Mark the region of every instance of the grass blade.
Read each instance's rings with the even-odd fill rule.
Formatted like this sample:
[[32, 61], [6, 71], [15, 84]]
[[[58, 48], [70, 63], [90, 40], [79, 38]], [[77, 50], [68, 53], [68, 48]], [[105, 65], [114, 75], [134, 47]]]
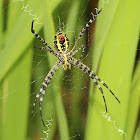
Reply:
[[139, 101], [140, 97], [140, 62], [139, 60], [139, 64], [138, 64], [134, 74], [133, 80], [131, 85], [130, 94], [129, 92], [130, 97], [129, 100], [128, 111], [127, 111], [128, 113], [127, 118], [126, 131], [128, 135], [127, 137], [130, 139], [134, 139], [133, 138], [135, 131], [136, 127], [139, 114], [138, 115], [139, 111], [140, 104], [139, 103], [140, 99]]
[[[101, 93], [97, 87], [96, 88], [94, 98], [93, 95], [93, 84], [91, 80], [91, 95], [89, 103], [88, 118], [86, 133], [86, 140], [93, 139], [116, 139], [116, 140], [125, 138], [125, 134], [120, 136], [119, 128], [125, 132], [126, 132], [125, 126], [126, 126], [127, 111], [129, 102], [129, 95], [131, 80], [136, 53], [138, 40], [139, 30], [139, 26], [137, 22], [138, 17], [138, 13], [135, 17], [131, 13], [132, 9], [135, 14], [138, 8], [136, 1], [132, 4], [130, 0], [128, 1], [112, 1], [108, 3], [108, 7], [109, 8], [105, 7], [98, 20], [96, 34], [97, 34], [95, 42], [95, 54], [98, 49], [99, 52], [95, 55], [102, 54], [101, 58], [94, 59], [94, 67], [97, 72], [97, 66], [100, 65], [100, 69], [99, 70], [98, 75], [104, 82], [108, 84], [108, 85], [119, 99], [122, 103], [120, 105], [109, 92], [103, 87], [104, 92], [108, 108], [108, 117], [111, 116], [111, 121], [117, 121], [116, 125], [114, 126], [114, 123], [108, 122], [102, 115], [105, 110], [104, 104]], [[110, 19], [110, 15], [113, 19], [109, 21], [109, 27], [106, 34], [104, 34], [104, 29], [106, 30], [105, 25], [108, 23], [108, 19], [104, 19], [104, 17]], [[110, 13], [110, 6], [114, 9], [115, 13]], [[99, 21], [101, 18], [104, 22]], [[106, 36], [102, 36], [102, 32], [104, 35]], [[108, 15], [105, 13], [109, 13]], [[97, 64], [96, 62], [97, 59]]]
[[[22, 12], [20, 16], [16, 20], [16, 22], [11, 32], [8, 34], [6, 39], [4, 40], [9, 40], [5, 42], [5, 46], [3, 50], [1, 51], [0, 56], [0, 61], [2, 70], [1, 68], [0, 71], [0, 81], [4, 78], [5, 74], [9, 71], [12, 66], [16, 61], [22, 54], [27, 48], [29, 43], [30, 43], [34, 36], [32, 35], [30, 31], [31, 25], [31, 18], [29, 14], [25, 12]], [[33, 3], [31, 1], [27, 4], [30, 5], [32, 5], [33, 9], [35, 9], [39, 8], [41, 2]], [[38, 31], [42, 26], [39, 26], [36, 30]], [[41, 10], [40, 9], [40, 14], [41, 15], [43, 11]], [[39, 20], [41, 20], [41, 17], [40, 15], [40, 18]], [[14, 6], [13, 9], [14, 11]], [[10, 25], [10, 20], [9, 23]], [[11, 23], [13, 23], [12, 21]], [[22, 43], [23, 42], [25, 43]], [[3, 59], [4, 58], [6, 59]]]
[[[6, 77], [3, 82], [3, 97], [4, 97], [2, 101], [3, 101], [2, 108], [2, 113], [3, 117], [2, 124], [3, 128], [2, 135], [2, 140], [9, 140], [7, 139], [14, 140], [25, 140], [26, 136], [27, 125], [28, 119], [28, 112], [29, 100], [30, 86], [25, 86], [25, 85], [21, 86], [21, 83], [18, 81], [26, 81], [26, 84], [29, 84], [30, 83], [31, 75], [30, 70], [31, 72], [31, 65], [32, 55], [31, 50], [27, 50], [24, 55], [16, 64], [10, 71]], [[27, 75], [26, 76], [24, 75], [23, 74], [23, 73]]]
[[0, 1], [0, 26], [1, 24], [0, 29], [0, 40], [1, 38], [0, 45], [0, 49], [1, 51], [3, 40], [2, 42], [3, 38], [3, 9], [2, 11], [3, 5], [3, 1]]

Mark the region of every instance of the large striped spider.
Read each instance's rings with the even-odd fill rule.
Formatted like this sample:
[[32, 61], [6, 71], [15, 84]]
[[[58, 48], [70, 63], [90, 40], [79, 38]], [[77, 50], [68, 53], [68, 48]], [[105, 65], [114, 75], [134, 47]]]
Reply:
[[[87, 22], [85, 26], [79, 34], [79, 35], [71, 51], [69, 51], [69, 41], [65, 33], [61, 31], [60, 31], [55, 35], [54, 44], [55, 50], [54, 50], [49, 46], [45, 40], [44, 40], [34, 31], [33, 27], [34, 19], [32, 22], [31, 28], [31, 32], [47, 47], [36, 47], [34, 48], [42, 49], [48, 52], [49, 52], [58, 58], [58, 60], [49, 72], [45, 78], [44, 82], [43, 82], [39, 92], [36, 96], [35, 100], [33, 104], [32, 116], [33, 116], [35, 105], [38, 98], [40, 97], [39, 108], [40, 106], [40, 113], [43, 125], [46, 126], [44, 122], [42, 114], [41, 106], [43, 99], [44, 94], [45, 96], [45, 91], [54, 74], [58, 68], [63, 64], [64, 70], [71, 69], [71, 64], [75, 65], [77, 67], [90, 76], [93, 81], [97, 86], [101, 92], [102, 94], [105, 105], [106, 111], [107, 113], [107, 106], [103, 91], [99, 84], [98, 84], [97, 80], [107, 88], [116, 99], [120, 104], [120, 102], [118, 99], [105, 83], [88, 67], [79, 60], [82, 58], [85, 51], [84, 50], [85, 46], [83, 45], [78, 48], [75, 50], [76, 47], [78, 42], [84, 33], [85, 31], [89, 26], [95, 19], [101, 11], [103, 9], [100, 9], [95, 16], [93, 13], [93, 17]], [[80, 50], [83, 49], [82, 53], [79, 59], [78, 60], [73, 57], [79, 50]], [[41, 98], [40, 96], [41, 94]]]

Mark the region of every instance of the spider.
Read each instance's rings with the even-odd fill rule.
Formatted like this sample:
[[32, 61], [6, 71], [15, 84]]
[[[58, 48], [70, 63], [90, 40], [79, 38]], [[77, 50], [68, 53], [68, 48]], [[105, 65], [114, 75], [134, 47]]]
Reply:
[[[75, 65], [77, 67], [83, 71], [85, 73], [89, 75], [89, 76], [97, 86], [102, 94], [105, 105], [106, 113], [107, 111], [107, 106], [103, 91], [101, 87], [98, 83], [97, 81], [98, 81], [105, 86], [116, 99], [120, 104], [120, 102], [118, 98], [117, 98], [107, 85], [107, 84], [104, 83], [91, 69], [81, 62], [80, 63], [80, 59], [83, 57], [85, 50], [85, 45], [80, 46], [80, 47], [75, 50], [76, 46], [77, 46], [78, 42], [84, 33], [91, 23], [92, 23], [102, 10], [101, 8], [96, 14], [95, 16], [93, 13], [93, 17], [87, 22], [85, 26], [81, 31], [71, 51], [69, 51], [69, 40], [64, 32], [61, 31], [57, 32], [54, 38], [54, 44], [55, 50], [54, 50], [49, 46], [45, 40], [44, 40], [34, 31], [33, 27], [34, 19], [32, 22], [31, 28], [31, 32], [47, 47], [34, 47], [36, 48], [44, 50], [52, 54], [58, 58], [57, 62], [55, 64], [49, 72], [45, 78], [44, 82], [43, 82], [39, 92], [36, 96], [35, 100], [33, 104], [32, 117], [34, 113], [34, 111], [35, 105], [38, 98], [40, 97], [39, 107], [40, 111], [41, 119], [44, 126], [46, 126], [43, 119], [42, 113], [41, 106], [45, 93], [47, 86], [50, 82], [57, 69], [62, 65], [63, 65], [64, 70], [71, 69], [71, 64]], [[82, 53], [79, 59], [78, 60], [73, 57], [79, 50], [83, 49]]]

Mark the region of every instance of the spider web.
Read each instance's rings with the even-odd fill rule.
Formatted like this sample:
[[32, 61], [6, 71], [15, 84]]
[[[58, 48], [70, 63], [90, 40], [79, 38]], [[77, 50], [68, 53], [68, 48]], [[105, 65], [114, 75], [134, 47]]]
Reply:
[[[60, 69], [52, 78], [59, 82], [62, 77], [61, 84], [62, 84], [61, 88], [62, 92], [61, 95], [66, 113], [70, 136], [70, 139], [75, 140], [73, 139], [83, 140], [85, 136], [84, 137], [88, 107], [88, 100], [89, 100], [88, 96], [90, 79], [80, 70], [73, 66], [72, 67], [71, 71], [63, 72], [64, 71], [62, 67]], [[46, 140], [53, 139], [57, 139], [60, 137], [58, 127], [58, 123], [56, 119], [57, 114], [54, 110], [54, 104], [50, 102], [51, 96], [52, 87], [54, 87], [55, 81], [49, 83], [46, 92], [42, 105], [42, 110], [44, 119], [46, 123], [47, 128], [41, 127], [42, 124], [39, 109], [38, 102], [36, 103], [34, 118], [29, 117], [28, 134], [31, 138], [31, 129], [37, 131], [40, 129], [35, 135], [36, 139], [41, 139]], [[17, 98], [21, 87], [26, 89], [26, 87], [31, 87], [31, 93], [29, 96], [25, 95], [19, 95], [23, 98], [31, 98], [31, 100], [25, 111], [29, 110], [29, 114], [31, 114], [32, 106], [35, 97], [38, 92], [45, 77], [50, 69], [50, 65], [49, 67], [50, 62], [47, 55], [44, 51], [35, 49], [37, 50], [33, 50], [32, 77], [30, 84], [26, 84], [26, 80], [24, 81], [19, 81], [19, 86], [14, 88], [9, 91], [4, 91], [5, 93], [0, 98], [0, 102], [5, 102], [7, 97], [12, 96], [13, 98]], [[88, 9], [90, 0], [86, 1], [84, 7], [80, 7], [80, 9], [76, 12], [75, 12], [73, 16], [78, 16], [78, 21], [76, 30], [71, 30], [70, 25], [66, 23], [66, 18], [69, 13], [69, 9], [71, 5], [71, 1], [69, 0], [66, 2], [68, 9], [63, 7], [61, 4], [59, 10], [60, 10], [59, 14], [54, 14], [54, 20], [57, 21], [55, 28], [56, 32], [61, 29], [65, 31], [66, 34], [73, 34], [73, 41], [70, 40], [70, 48], [73, 46], [78, 34], [85, 25], [83, 21], [88, 21], [92, 17], [92, 13], [96, 14], [99, 9], [97, 9], [97, 2], [93, 2], [90, 10]], [[7, 12], [7, 9], [19, 3], [21, 4], [21, 7], [18, 7], [17, 11], [26, 13], [30, 17], [30, 21], [35, 20], [35, 24], [42, 24], [41, 17], [38, 13], [36, 9], [32, 9], [32, 5], [26, 4], [25, 0], [13, 0], [8, 3], [8, 5], [3, 8], [3, 12]], [[94, 54], [93, 49], [91, 46], [95, 33], [90, 32], [94, 26], [89, 28], [82, 39], [80, 41], [78, 45], [79, 46], [84, 43], [87, 46], [86, 53], [81, 61], [91, 68], [92, 68], [92, 64], [91, 59]], [[122, 136], [123, 134], [126, 139], [127, 137], [126, 131], [120, 128], [119, 123], [113, 119], [110, 115], [103, 112], [98, 112], [100, 118], [101, 116], [114, 131], [118, 131], [118, 135]], [[71, 113], [73, 115], [77, 113], [76, 111], [82, 114], [81, 118], [77, 118], [71, 117]], [[33, 46], [43, 46], [35, 37]], [[76, 99], [80, 99], [77, 102], [77, 106], [72, 105], [73, 98], [75, 93]], [[106, 4], [107, 6], [110, 0], [102, 0], [102, 6], [103, 10]], [[89, 16], [86, 16], [84, 20], [83, 17], [87, 12]], [[80, 54], [79, 52], [75, 58], [79, 58]], [[55, 86], [56, 89], [60, 90], [60, 87]], [[37, 34], [43, 34], [42, 30]], [[53, 110], [53, 112], [48, 112], [48, 110]], [[28, 105], [28, 102], [23, 103]], [[32, 23], [26, 23], [27, 25]], [[139, 56], [138, 54], [136, 62]], [[96, 105], [96, 102], [92, 103]], [[73, 127], [76, 130], [72, 130]], [[84, 37], [87, 39], [85, 41]], [[52, 129], [56, 129], [55, 131]]]

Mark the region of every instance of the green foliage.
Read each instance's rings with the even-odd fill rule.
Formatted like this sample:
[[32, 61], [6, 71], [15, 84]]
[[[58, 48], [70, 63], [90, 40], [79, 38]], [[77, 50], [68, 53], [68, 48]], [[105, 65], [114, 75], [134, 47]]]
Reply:
[[[75, 39], [89, 18], [89, 11], [87, 7], [88, 12], [88, 16], [86, 15], [85, 6], [87, 6], [87, 2], [83, 0], [74, 0], [70, 1], [62, 0], [50, 0], [34, 1], [35, 0], [17, 1], [9, 0], [7, 5], [1, 0], [0, 5], [0, 84], [0, 140], [27, 140], [38, 139], [47, 137], [47, 135], [42, 133], [48, 129], [43, 127], [40, 117], [38, 103], [36, 106], [35, 117], [31, 119], [31, 112], [32, 106], [35, 96], [38, 92], [43, 79], [55, 63], [57, 59], [50, 54], [39, 50], [34, 50], [33, 47], [40, 44], [31, 32], [31, 23], [34, 17], [35, 18], [34, 29], [38, 33], [47, 41], [49, 45], [53, 48], [53, 41], [55, 33], [58, 29], [59, 23], [58, 19], [62, 20], [66, 25], [64, 29], [67, 35], [70, 40], [71, 48]], [[94, 43], [94, 44], [89, 47], [94, 47], [92, 58], [92, 68], [103, 81], [110, 87], [121, 102], [120, 105], [115, 99], [102, 85], [108, 108], [108, 116], [111, 116], [111, 120], [116, 122], [116, 127], [124, 131], [127, 135], [127, 139], [139, 139], [139, 124], [137, 127], [137, 122], [139, 109], [140, 81], [140, 60], [137, 64], [135, 69], [134, 69], [139, 33], [139, 16], [138, 11], [140, 2], [137, 0], [133, 2], [130, 0], [112, 0], [108, 3], [105, 3], [102, 12], [97, 18]], [[104, 103], [100, 92], [96, 86], [95, 87], [92, 80], [90, 80], [90, 85], [87, 78], [83, 77], [83, 72], [77, 69], [72, 66], [72, 71], [64, 72], [63, 67], [59, 68], [51, 81], [51, 85], [47, 90], [44, 101], [42, 105], [43, 111], [43, 116], [46, 124], [48, 124], [47, 120], [53, 119], [49, 128], [49, 134], [48, 140], [57, 139], [64, 140], [75, 139], [79, 139], [83, 137], [87, 140], [93, 139], [118, 140], [125, 139], [125, 135], [120, 133], [114, 126], [114, 124], [106, 119], [101, 113], [105, 111]], [[81, 112], [81, 105], [82, 99], [85, 95], [81, 95], [83, 86], [91, 86], [90, 87], [89, 100], [87, 96], [85, 100], [89, 102], [87, 117], [85, 112]], [[64, 87], [65, 83], [62, 78], [69, 76], [71, 83], [67, 84], [71, 89], [72, 94]], [[63, 99], [63, 95], [67, 93], [68, 101], [71, 104], [68, 110], [64, 105], [65, 99]], [[87, 38], [85, 34], [78, 45], [85, 44]], [[99, 9], [102, 7], [103, 1], [100, 0], [99, 5]], [[41, 66], [41, 69], [36, 69], [37, 65]], [[43, 53], [45, 57], [42, 59], [40, 58]], [[43, 76], [42, 80], [38, 80], [41, 76], [42, 74]], [[78, 58], [79, 54], [74, 57]], [[81, 135], [79, 138], [77, 133]], [[77, 137], [72, 137], [76, 135]]]
[[[137, 2], [127, 1], [110, 1], [104, 8], [103, 12], [99, 17], [97, 21], [96, 36], [94, 44], [95, 49], [94, 50], [95, 54], [93, 58], [93, 69], [97, 71], [98, 68], [98, 76], [109, 85], [115, 94], [121, 102], [120, 105], [111, 94], [103, 87], [104, 92], [108, 108], [108, 113], [107, 117], [111, 117], [111, 121], [108, 122], [108, 118], [103, 117], [101, 113], [105, 111], [104, 103], [102, 99], [102, 96], [100, 92], [96, 87], [94, 90], [94, 99], [93, 96], [93, 83], [91, 83], [90, 95], [87, 124], [86, 131], [86, 139], [88, 140], [93, 138], [96, 139], [113, 139], [119, 140], [127, 138], [127, 139], [132, 139], [135, 131], [136, 125], [136, 121], [138, 117], [139, 105], [139, 93], [140, 95], [139, 86], [139, 80], [131, 86], [134, 80], [140, 75], [134, 71], [134, 75], [133, 73], [137, 48], [139, 33], [138, 11]], [[120, 135], [119, 129], [124, 131], [127, 135], [126, 138], [125, 134]], [[114, 122], [110, 122], [112, 121], [116, 121], [115, 125], [117, 129], [114, 126]], [[135, 16], [132, 15], [135, 13]]]

